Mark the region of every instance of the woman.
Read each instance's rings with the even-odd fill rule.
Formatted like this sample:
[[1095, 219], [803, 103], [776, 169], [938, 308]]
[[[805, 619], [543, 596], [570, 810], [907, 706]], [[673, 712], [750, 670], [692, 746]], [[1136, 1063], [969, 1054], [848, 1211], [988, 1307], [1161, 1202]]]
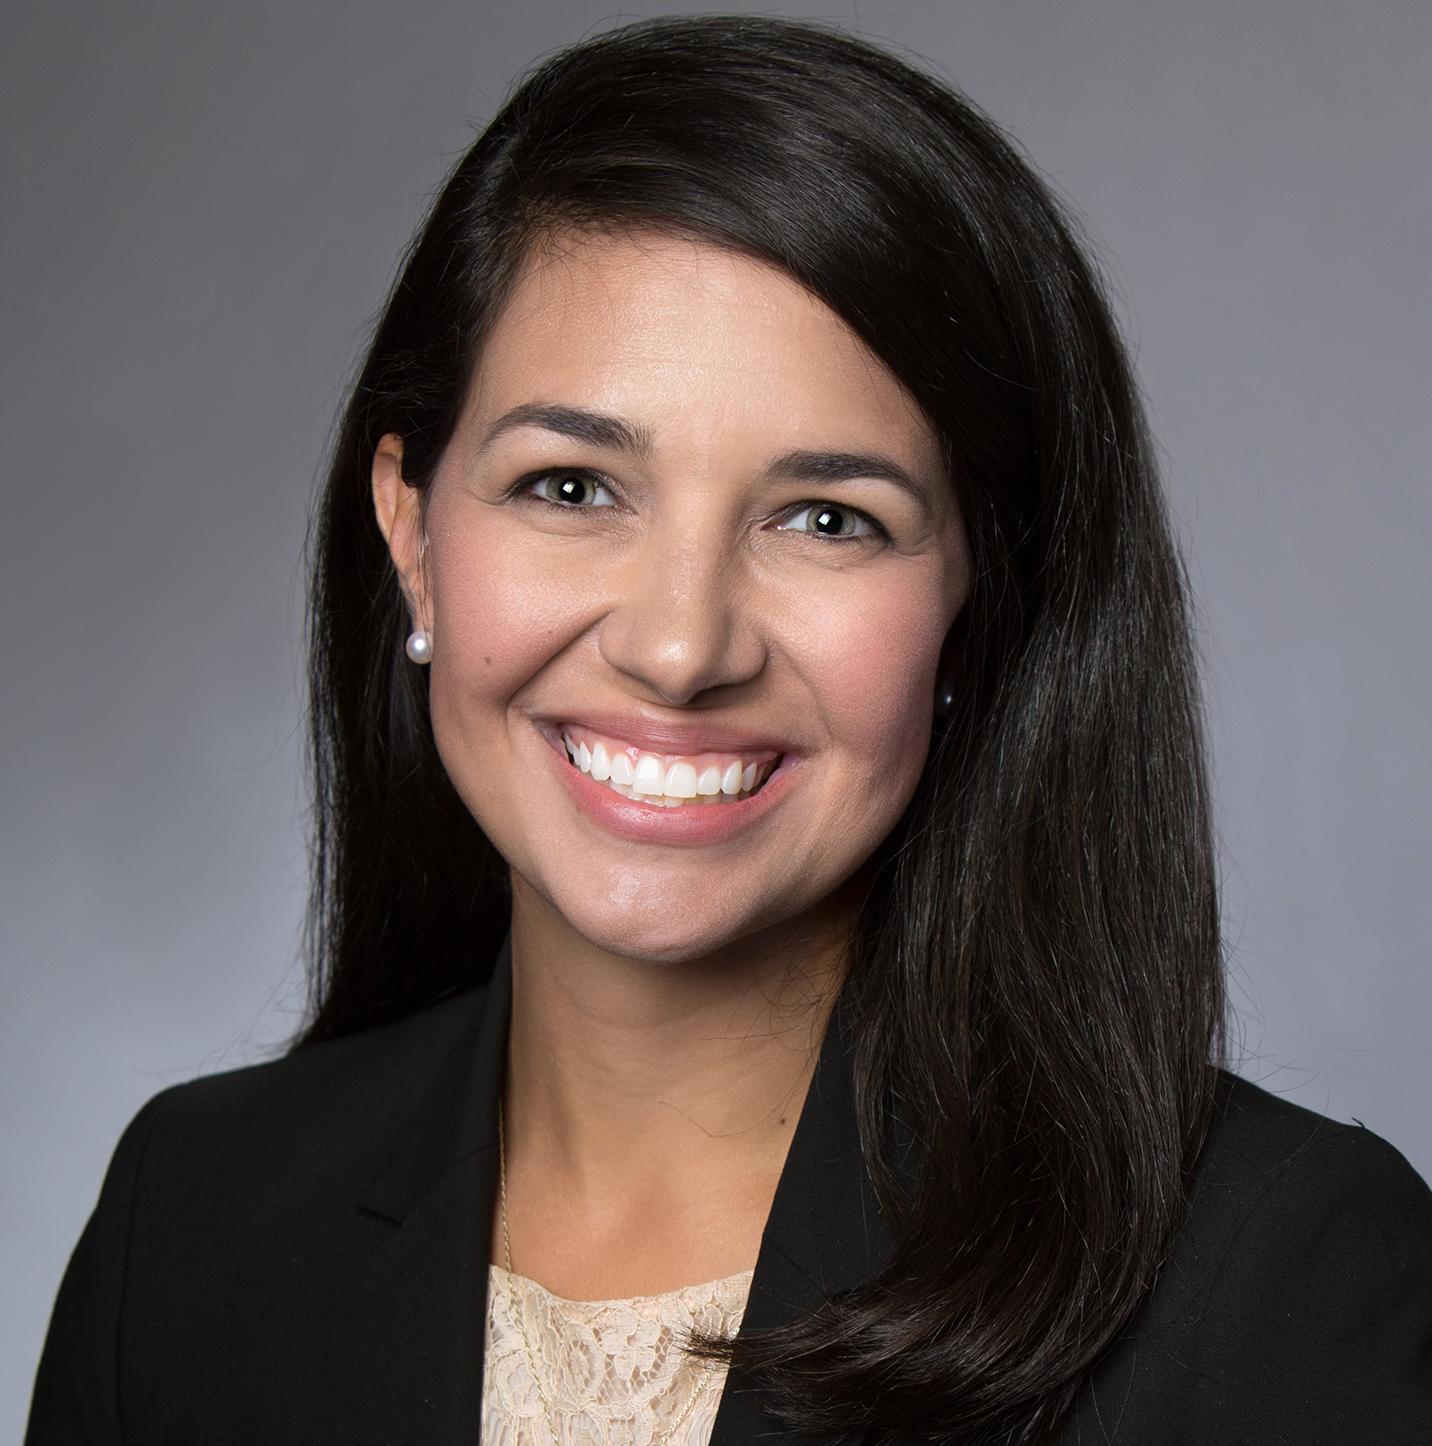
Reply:
[[826, 28], [765, 17], [642, 21], [558, 53], [529, 77], [454, 170], [408, 255], [350, 396], [322, 503], [311, 605], [316, 828], [312, 1016], [283, 1058], [163, 1090], [126, 1129], [62, 1285], [36, 1383], [29, 1443], [870, 1442], [1412, 1442], [1432, 1437], [1432, 1193], [1389, 1143], [1280, 1100], [1222, 1070], [1224, 1003], [1211, 820], [1186, 593], [1131, 372], [1095, 274], [1045, 187], [971, 104], [898, 59]]

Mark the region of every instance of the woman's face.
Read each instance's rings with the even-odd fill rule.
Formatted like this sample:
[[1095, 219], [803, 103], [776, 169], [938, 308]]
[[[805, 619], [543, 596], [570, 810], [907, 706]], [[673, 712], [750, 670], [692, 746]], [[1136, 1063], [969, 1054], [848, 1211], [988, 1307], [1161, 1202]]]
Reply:
[[[572, 236], [532, 257], [487, 343], [459, 424], [432, 481], [425, 520], [398, 475], [399, 439], [385, 437], [374, 460], [374, 500], [417, 625], [432, 632], [430, 703], [436, 746], [458, 792], [513, 871], [514, 904], [532, 903], [598, 947], [619, 955], [669, 962], [705, 958], [762, 930], [804, 926], [819, 915], [893, 827], [912, 797], [927, 755], [943, 643], [969, 592], [970, 555], [934, 434], [896, 378], [834, 313], [783, 272], [707, 245], [654, 233]], [[747, 801], [720, 793], [665, 807], [640, 790], [750, 782], [771, 776]], [[621, 788], [579, 773], [561, 742], [564, 733], [633, 779]], [[877, 474], [893, 465], [914, 488]]]

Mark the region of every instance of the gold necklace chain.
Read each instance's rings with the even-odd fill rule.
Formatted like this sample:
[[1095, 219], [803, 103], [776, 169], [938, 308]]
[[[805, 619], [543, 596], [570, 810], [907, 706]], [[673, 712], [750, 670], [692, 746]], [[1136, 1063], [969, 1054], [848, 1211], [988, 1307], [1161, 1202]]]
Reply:
[[[515, 1290], [511, 1289], [510, 1280], [514, 1274], [511, 1261], [506, 1188], [506, 1174], [503, 1102], [499, 1097], [498, 1119], [501, 1213], [505, 1263], [514, 1312], [517, 1317], [534, 1389], [541, 1405], [553, 1446], [560, 1446], [555, 1423], [555, 1413], [541, 1387], [534, 1354], [527, 1332], [525, 1311]], [[652, 1437], [652, 1446], [668, 1442], [684, 1422], [709, 1384], [712, 1370], [711, 1364], [702, 1360], [697, 1385], [680, 1413], [662, 1435]]]

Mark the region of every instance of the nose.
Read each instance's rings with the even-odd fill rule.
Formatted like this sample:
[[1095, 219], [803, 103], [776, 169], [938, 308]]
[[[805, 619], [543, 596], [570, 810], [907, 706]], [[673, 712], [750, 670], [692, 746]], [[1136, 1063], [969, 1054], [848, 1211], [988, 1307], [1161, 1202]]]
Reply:
[[684, 705], [709, 690], [746, 683], [759, 674], [767, 659], [756, 596], [728, 551], [707, 541], [717, 534], [708, 528], [690, 528], [677, 538], [670, 529], [655, 527], [641, 545], [628, 552], [613, 584], [613, 596], [599, 632], [599, 647], [605, 661], [641, 689], [673, 706]]

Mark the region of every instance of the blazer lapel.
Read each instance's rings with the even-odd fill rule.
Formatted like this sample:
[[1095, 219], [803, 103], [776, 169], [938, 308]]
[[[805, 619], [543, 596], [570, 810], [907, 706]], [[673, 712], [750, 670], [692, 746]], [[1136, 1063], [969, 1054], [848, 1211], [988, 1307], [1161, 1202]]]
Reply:
[[422, 1440], [435, 1446], [472, 1446], [479, 1438], [490, 1236], [498, 1177], [497, 1108], [503, 1081], [511, 1003], [510, 932], [496, 958], [488, 984], [472, 991], [472, 1015], [437, 1070], [406, 1133], [360, 1195], [359, 1208], [394, 1226], [381, 1247], [362, 1264], [355, 1304], [362, 1312], [345, 1344], [352, 1395], [344, 1404], [350, 1430], [334, 1430], [333, 1446]]
[[[436, 1446], [472, 1446], [479, 1438], [490, 1237], [497, 1186], [497, 1106], [503, 1080], [511, 1005], [511, 933], [507, 933], [486, 986], [474, 991], [473, 1014], [434, 1076], [413, 1125], [363, 1191], [358, 1206], [394, 1226], [386, 1241], [360, 1267], [351, 1319], [338, 1325], [352, 1394], [344, 1403], [345, 1443], [413, 1439], [414, 1404], [424, 1410], [422, 1439]], [[765, 1225], [741, 1332], [783, 1324], [815, 1309], [832, 1294], [869, 1278], [894, 1243], [860, 1155], [847, 1013], [837, 1001]], [[755, 1384], [733, 1371], [728, 1375], [711, 1437], [711, 1446], [749, 1446], [766, 1438], [795, 1446], [834, 1446], [859, 1437], [785, 1433], [763, 1411]]]

